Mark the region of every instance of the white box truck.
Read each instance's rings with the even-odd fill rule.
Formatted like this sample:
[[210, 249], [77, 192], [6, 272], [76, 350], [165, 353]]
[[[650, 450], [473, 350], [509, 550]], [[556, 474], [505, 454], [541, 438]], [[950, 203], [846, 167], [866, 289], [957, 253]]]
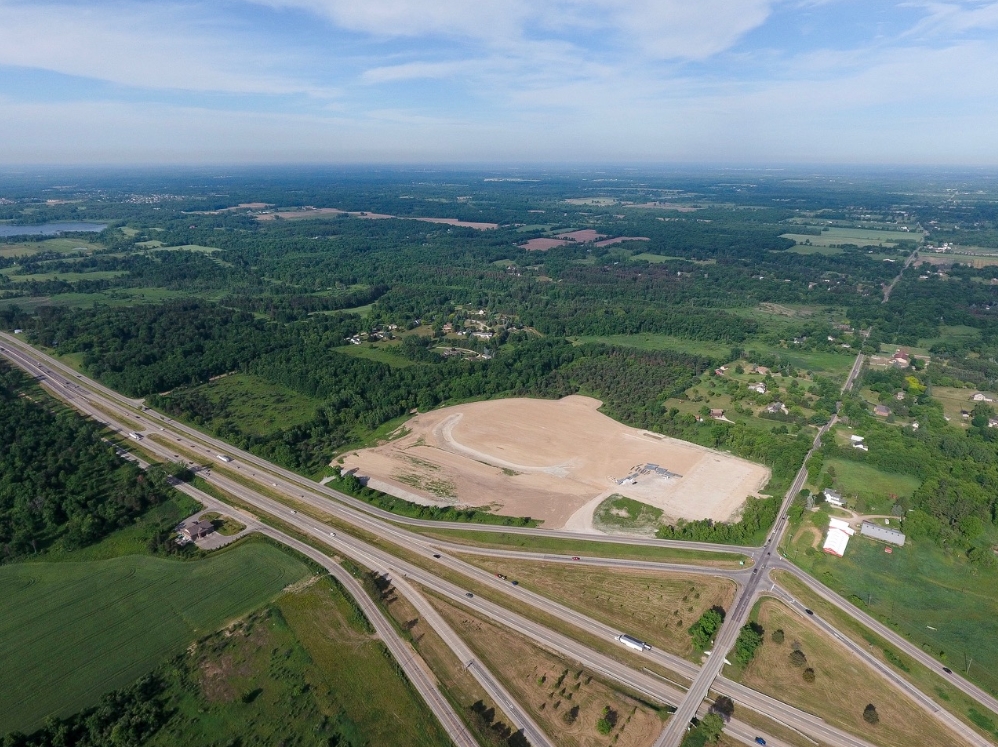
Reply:
[[629, 648], [638, 651], [643, 651], [651, 649], [651, 646], [640, 640], [625, 634], [623, 634], [616, 637], [616, 640]]

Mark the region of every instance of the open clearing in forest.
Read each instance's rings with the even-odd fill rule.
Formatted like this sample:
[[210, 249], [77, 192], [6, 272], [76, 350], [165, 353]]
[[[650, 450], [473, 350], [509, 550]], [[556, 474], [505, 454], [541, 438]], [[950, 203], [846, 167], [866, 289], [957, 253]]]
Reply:
[[267, 601], [287, 586], [308, 574], [308, 569], [293, 557], [265, 543], [241, 543], [201, 561], [184, 561], [137, 555], [85, 562], [50, 562], [20, 563], [0, 567], [0, 693], [0, 733], [38, 728], [49, 715], [67, 715], [95, 703], [104, 692], [126, 685], [154, 668], [163, 658]]
[[604, 499], [615, 493], [663, 510], [663, 521], [708, 518], [722, 522], [734, 518], [748, 496], [757, 494], [770, 475], [767, 467], [686, 442], [628, 427], [598, 412], [599, 400], [574, 394], [557, 401], [520, 398], [471, 403], [432, 411], [408, 420], [406, 435], [379, 446], [349, 453], [343, 457], [343, 470], [353, 470], [373, 488], [426, 505], [462, 505], [494, 508], [499, 514], [530, 517], [544, 521], [546, 527], [591, 531], [593, 512]]
[[[949, 747], [965, 743], [906, 696], [892, 687], [864, 663], [855, 658], [845, 647], [819, 631], [781, 603], [765, 598], [758, 607], [758, 621], [765, 630], [765, 641], [739, 679], [748, 686], [822, 718], [831, 724], [884, 747]], [[867, 704], [874, 704], [881, 721], [873, 726], [863, 720], [863, 711]], [[807, 662], [802, 666], [794, 666], [789, 657], [796, 646], [803, 652]], [[781, 628], [785, 635], [783, 644], [772, 642], [771, 634]], [[803, 677], [804, 668], [813, 668], [815, 681], [809, 684]]]

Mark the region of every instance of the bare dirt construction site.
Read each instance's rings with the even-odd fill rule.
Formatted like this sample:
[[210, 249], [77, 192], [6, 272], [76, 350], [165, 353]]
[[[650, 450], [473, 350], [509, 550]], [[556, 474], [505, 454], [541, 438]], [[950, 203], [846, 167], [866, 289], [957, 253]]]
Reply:
[[624, 425], [598, 412], [601, 403], [596, 399], [573, 395], [556, 401], [520, 398], [468, 403], [415, 416], [385, 444], [343, 455], [342, 465], [375, 488], [404, 499], [430, 505], [458, 505], [490, 508], [501, 514], [541, 519], [546, 527], [593, 532], [593, 512], [602, 501], [615, 493], [661, 509], [665, 520], [710, 518], [721, 522], [735, 518], [747, 497], [756, 496], [770, 475], [766, 467], [726, 454]]

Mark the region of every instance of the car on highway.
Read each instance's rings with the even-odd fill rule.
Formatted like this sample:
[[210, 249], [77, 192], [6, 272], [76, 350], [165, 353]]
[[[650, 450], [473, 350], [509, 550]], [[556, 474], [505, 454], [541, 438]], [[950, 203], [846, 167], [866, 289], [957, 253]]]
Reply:
[[474, 594], [470, 592], [466, 592], [465, 595], [465, 596], [469, 598], [473, 598]]
[[765, 739], [761, 737], [756, 737], [755, 739], [755, 743], [761, 745], [765, 745], [767, 744]]
[[952, 674], [952, 670], [949, 668], [944, 666], [943, 668], [942, 668], [944, 672], [948, 674]]
[[514, 580], [510, 583], [514, 586], [518, 586], [518, 581], [516, 580]]
[[439, 553], [435, 553], [431, 556], [436, 559], [442, 558], [441, 557], [441, 555]]
[[573, 556], [572, 559], [574, 561], [578, 561], [582, 559], [578, 556]]
[[499, 573], [496, 573], [496, 577], [502, 580], [507, 580], [507, 576], [503, 574]]
[[805, 610], [806, 614], [811, 615], [813, 615], [814, 614], [812, 610], [808, 608], [805, 608]]

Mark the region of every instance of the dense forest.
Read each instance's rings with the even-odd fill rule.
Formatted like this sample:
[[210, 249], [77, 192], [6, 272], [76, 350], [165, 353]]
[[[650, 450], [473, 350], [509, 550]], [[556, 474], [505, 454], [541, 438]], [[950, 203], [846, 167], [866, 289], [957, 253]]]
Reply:
[[[689, 173], [620, 175], [610, 188], [602, 177], [545, 174], [512, 182], [477, 174], [305, 170], [283, 173], [246, 170], [220, 194], [193, 177], [160, 174], [74, 175], [71, 202], [47, 201], [32, 182], [6, 176], [0, 220], [34, 224], [81, 217], [107, 222], [109, 229], [56, 244], [37, 236], [0, 239], [0, 328], [22, 328], [31, 341], [76, 357], [87, 372], [113, 387], [285, 466], [313, 475], [323, 471], [332, 456], [414, 411], [481, 398], [589, 394], [604, 401], [603, 411], [622, 422], [738, 454], [773, 468], [769, 492], [777, 496], [790, 482], [815, 431], [834, 412], [838, 385], [825, 376], [810, 376], [813, 408], [806, 417], [771, 415], [764, 427], [702, 418], [672, 405], [714, 367], [740, 358], [789, 374], [814, 362], [924, 343], [935, 360], [927, 383], [998, 386], [998, 267], [955, 264], [942, 270], [921, 260], [908, 267], [884, 303], [884, 289], [920, 241], [966, 241], [987, 248], [998, 226], [991, 187], [983, 183], [956, 202], [937, 182], [860, 174], [849, 182], [812, 175], [715, 178]], [[841, 458], [879, 460], [923, 478], [911, 515], [938, 522], [937, 536], [955, 530], [970, 516], [993, 522], [990, 433], [956, 434], [935, 416], [928, 395], [910, 404], [925, 426], [916, 433], [885, 431], [882, 440], [911, 439], [872, 456], [844, 449]], [[206, 382], [237, 372], [305, 398], [304, 416], [266, 431], [247, 427], [232, 396], [214, 397]], [[737, 526], [693, 522], [662, 530], [667, 535], [746, 543], [763, 531], [775, 509], [766, 501], [751, 503]], [[582, 228], [606, 237], [642, 237], [620, 245], [569, 239], [544, 251], [528, 251], [524, 242]], [[415, 219], [443, 218], [496, 224], [487, 230]], [[827, 239], [837, 229], [866, 239]], [[353, 211], [323, 217], [310, 207]], [[263, 209], [232, 208], [243, 203], [265, 204]]]
[[113, 446], [103, 440], [98, 426], [55, 402], [18, 371], [0, 362], [0, 562], [44, 551], [55, 543], [66, 549], [82, 547], [129, 523], [149, 507], [164, 500], [168, 488], [163, 474], [157, 471], [143, 473], [137, 466], [118, 457]]

